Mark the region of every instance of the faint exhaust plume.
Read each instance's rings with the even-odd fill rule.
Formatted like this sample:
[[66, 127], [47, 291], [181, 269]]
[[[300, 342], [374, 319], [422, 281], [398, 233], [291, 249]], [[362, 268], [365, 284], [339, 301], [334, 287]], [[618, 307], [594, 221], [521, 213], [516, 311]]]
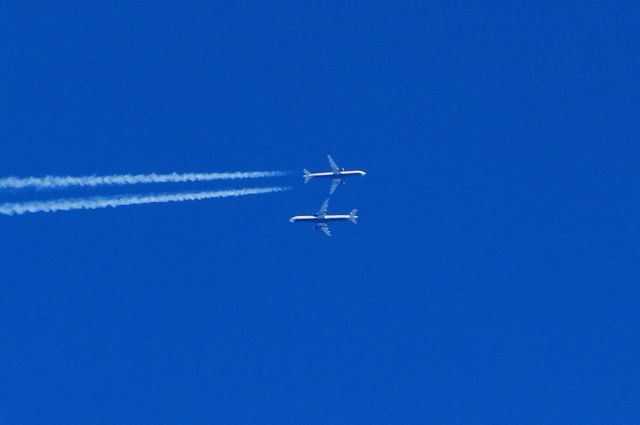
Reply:
[[32, 201], [0, 204], [0, 214], [9, 215], [21, 215], [27, 213], [67, 211], [86, 209], [93, 209], [157, 203], [179, 202], [210, 199], [214, 198], [235, 197], [280, 192], [290, 190], [290, 187], [275, 186], [277, 187], [250, 188], [214, 191], [209, 191], [178, 193], [142, 195], [128, 195], [109, 197], [76, 198], [41, 201]]
[[66, 176], [24, 177], [26, 178], [12, 177], [0, 178], [0, 189], [22, 189], [26, 188], [47, 189], [74, 187], [92, 187], [104, 185], [128, 185], [139, 184], [196, 182], [219, 180], [228, 180], [275, 177], [285, 176], [290, 173], [283, 171], [251, 171], [245, 172], [200, 173], [140, 174], [130, 174], [99, 176], [82, 176], [78, 177]]

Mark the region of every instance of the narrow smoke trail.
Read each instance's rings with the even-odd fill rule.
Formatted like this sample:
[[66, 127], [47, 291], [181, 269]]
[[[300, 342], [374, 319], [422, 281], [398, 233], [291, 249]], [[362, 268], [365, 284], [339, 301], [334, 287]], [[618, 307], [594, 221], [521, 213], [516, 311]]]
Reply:
[[215, 191], [210, 191], [148, 195], [128, 195], [113, 197], [101, 197], [66, 199], [60, 199], [45, 201], [34, 201], [15, 203], [8, 203], [0, 204], [0, 214], [9, 215], [21, 215], [27, 213], [65, 211], [85, 209], [93, 209], [134, 205], [157, 203], [178, 202], [216, 198], [233, 197], [280, 192], [290, 190], [290, 187], [266, 187], [262, 188], [251, 188]]
[[93, 187], [103, 185], [124, 185], [158, 183], [175, 183], [204, 181], [278, 177], [288, 175], [288, 172], [280, 171], [251, 171], [246, 172], [202, 173], [188, 173], [180, 174], [176, 173], [166, 174], [141, 174], [135, 175], [131, 174], [100, 176], [82, 176], [78, 177], [66, 176], [28, 177], [24, 178], [12, 177], [0, 178], [0, 189], [20, 189], [29, 188], [44, 189], [61, 188], [75, 186]]

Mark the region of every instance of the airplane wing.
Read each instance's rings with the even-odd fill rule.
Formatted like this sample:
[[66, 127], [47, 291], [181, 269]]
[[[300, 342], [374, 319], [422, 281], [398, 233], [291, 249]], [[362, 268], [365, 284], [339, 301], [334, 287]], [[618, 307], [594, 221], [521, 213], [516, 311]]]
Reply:
[[329, 228], [327, 224], [325, 223], [318, 223], [316, 227], [322, 230], [327, 236], [331, 237], [331, 233]]
[[329, 199], [326, 199], [325, 201], [318, 212], [318, 215], [322, 215], [326, 213], [328, 208]]
[[338, 167], [335, 162], [332, 158], [331, 155], [327, 155], [330, 166], [333, 172], [338, 171]]
[[337, 188], [342, 182], [342, 179], [333, 179], [330, 191], [330, 194], [333, 194]]

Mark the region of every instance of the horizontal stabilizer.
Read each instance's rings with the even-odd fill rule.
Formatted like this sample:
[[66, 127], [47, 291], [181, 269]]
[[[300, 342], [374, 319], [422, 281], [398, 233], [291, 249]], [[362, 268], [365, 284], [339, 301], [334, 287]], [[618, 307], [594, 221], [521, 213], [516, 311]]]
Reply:
[[305, 183], [309, 183], [308, 182], [312, 177], [310, 172], [306, 169], [303, 170], [303, 175]]
[[355, 209], [350, 213], [350, 216], [349, 220], [355, 224], [357, 224], [357, 217], [358, 219], [357, 213], [357, 209]]

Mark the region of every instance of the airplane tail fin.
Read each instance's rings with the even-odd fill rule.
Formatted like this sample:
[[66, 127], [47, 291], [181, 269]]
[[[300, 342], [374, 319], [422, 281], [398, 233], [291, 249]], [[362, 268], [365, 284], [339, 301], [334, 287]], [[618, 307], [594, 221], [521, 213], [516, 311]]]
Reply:
[[349, 220], [355, 224], [357, 224], [357, 220], [358, 218], [357, 213], [357, 209], [355, 209], [350, 213], [350, 217]]
[[306, 169], [303, 170], [303, 175], [305, 183], [309, 183], [308, 182], [312, 177], [310, 172]]

